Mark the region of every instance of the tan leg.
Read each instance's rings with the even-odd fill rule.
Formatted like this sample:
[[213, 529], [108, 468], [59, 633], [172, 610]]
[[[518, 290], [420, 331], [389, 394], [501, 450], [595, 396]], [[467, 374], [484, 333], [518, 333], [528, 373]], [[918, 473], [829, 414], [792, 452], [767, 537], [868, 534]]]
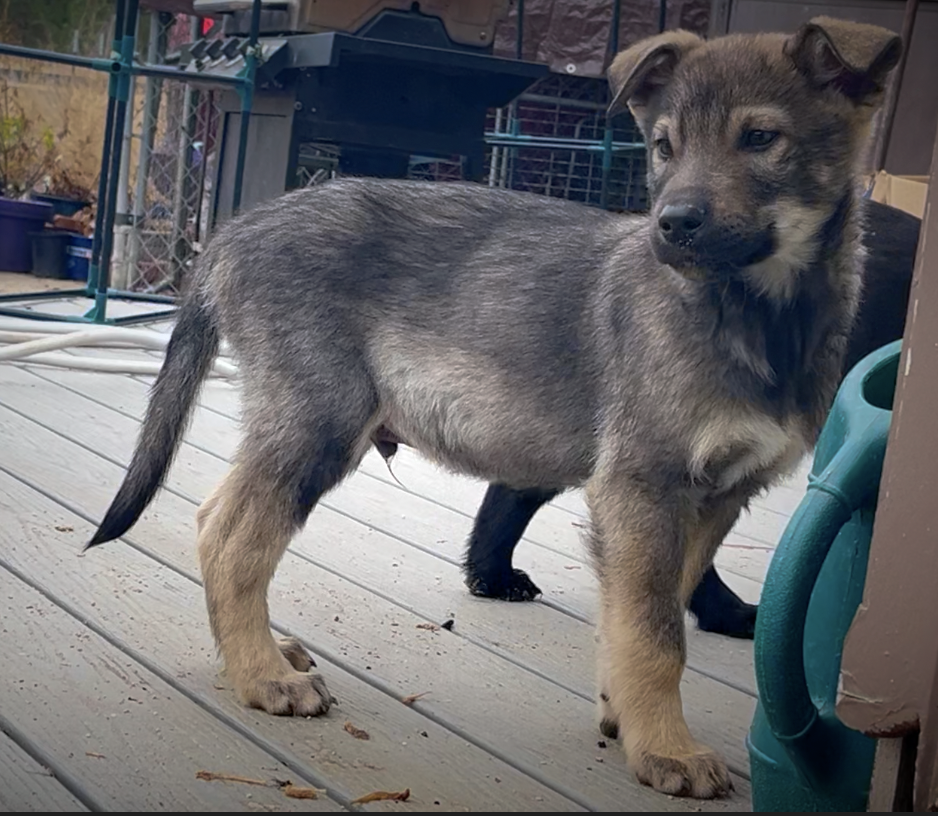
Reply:
[[596, 630], [597, 650], [598, 705], [597, 709], [599, 730], [604, 737], [616, 741], [620, 735], [619, 716], [612, 707], [608, 691], [611, 683], [611, 667], [610, 662], [611, 652], [607, 646], [608, 634], [605, 621], [604, 604], [601, 603]]
[[201, 537], [202, 532], [208, 520], [215, 510], [219, 501], [219, 493], [223, 485], [230, 476], [235, 467], [234, 465], [225, 480], [217, 485], [197, 509], [196, 516], [197, 535]]
[[[276, 638], [278, 648], [293, 668], [300, 672], [306, 672], [317, 665], [312, 657], [297, 639], [293, 637]], [[196, 516], [197, 532], [200, 536], [209, 518], [214, 512], [219, 500], [219, 490], [224, 482], [219, 484], [198, 508]]]
[[687, 518], [684, 561], [680, 591], [680, 596], [685, 608], [707, 569], [712, 565], [715, 554], [735, 524], [745, 504], [739, 497], [731, 495], [724, 497]]
[[672, 497], [660, 496], [625, 479], [596, 479], [586, 487], [594, 524], [594, 548], [601, 587], [600, 652], [599, 658], [601, 727], [608, 736], [620, 731], [629, 762], [640, 781], [668, 794], [710, 798], [727, 794], [732, 786], [725, 763], [713, 750], [694, 741], [684, 719], [679, 685], [685, 664], [684, 599], [681, 594], [685, 571], [681, 509]]
[[296, 528], [291, 498], [260, 470], [252, 471], [247, 467], [235, 467], [200, 509], [199, 551], [211, 626], [231, 680], [245, 704], [277, 715], [314, 716], [328, 711], [332, 700], [320, 675], [295, 669], [305, 665], [294, 648], [300, 644], [283, 644], [293, 660], [287, 658], [271, 634], [267, 597], [269, 582]]

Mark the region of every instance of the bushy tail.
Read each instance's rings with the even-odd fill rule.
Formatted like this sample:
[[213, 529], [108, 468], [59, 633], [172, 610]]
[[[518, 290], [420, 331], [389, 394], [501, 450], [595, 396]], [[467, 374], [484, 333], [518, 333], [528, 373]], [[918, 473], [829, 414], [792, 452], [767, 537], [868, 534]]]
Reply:
[[201, 301], [199, 289], [195, 287], [179, 310], [176, 324], [166, 351], [165, 361], [153, 386], [147, 411], [130, 465], [120, 488], [98, 529], [85, 549], [116, 539], [128, 531], [136, 522], [158, 491], [179, 447], [189, 422], [201, 385], [208, 375], [219, 346], [219, 334], [214, 309]]

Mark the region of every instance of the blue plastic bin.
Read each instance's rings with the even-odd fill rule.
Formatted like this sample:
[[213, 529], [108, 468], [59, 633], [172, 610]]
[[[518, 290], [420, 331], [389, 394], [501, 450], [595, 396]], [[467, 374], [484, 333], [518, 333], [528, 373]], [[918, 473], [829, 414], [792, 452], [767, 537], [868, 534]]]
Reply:
[[66, 274], [69, 279], [86, 282], [88, 278], [91, 258], [92, 239], [75, 233], [70, 236], [66, 249]]

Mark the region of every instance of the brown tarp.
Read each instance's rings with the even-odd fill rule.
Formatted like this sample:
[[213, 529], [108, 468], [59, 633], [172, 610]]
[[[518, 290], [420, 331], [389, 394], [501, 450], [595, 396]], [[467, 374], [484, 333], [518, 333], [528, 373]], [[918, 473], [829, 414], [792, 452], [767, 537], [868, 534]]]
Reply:
[[[578, 76], [598, 77], [603, 75], [606, 65], [613, 12], [614, 0], [524, 0], [523, 59], [547, 63], [553, 71]], [[643, 38], [659, 32], [659, 0], [620, 0], [621, 8], [618, 46], [620, 50]], [[707, 34], [710, 12], [710, 0], [667, 0], [665, 29], [684, 28], [703, 35]], [[514, 58], [516, 50], [516, 27], [517, 11], [515, 2], [507, 20], [500, 25], [496, 33], [495, 54]]]
[[[523, 59], [549, 64], [552, 71], [583, 77], [602, 77], [606, 66], [614, 0], [524, 0]], [[622, 49], [640, 39], [658, 32], [660, 8], [659, 0], [618, 0], [621, 4], [618, 48]], [[710, 0], [666, 0], [666, 29], [684, 28], [703, 35], [707, 32], [710, 13]], [[508, 18], [498, 26], [494, 45], [495, 53], [500, 56], [515, 57], [516, 47], [517, 0], [514, 1]], [[191, 13], [193, 0], [142, 0], [143, 6], [154, 10]]]
[[179, 14], [193, 14], [193, 5], [192, 0], [141, 0], [140, 6], [148, 10], [160, 12], [167, 12]]

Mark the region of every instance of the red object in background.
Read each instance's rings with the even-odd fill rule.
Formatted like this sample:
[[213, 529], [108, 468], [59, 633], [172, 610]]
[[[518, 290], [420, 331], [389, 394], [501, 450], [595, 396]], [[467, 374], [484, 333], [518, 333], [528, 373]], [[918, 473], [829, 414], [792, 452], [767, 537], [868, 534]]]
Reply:
[[202, 36], [206, 36], [214, 23], [213, 19], [207, 18], [203, 18], [201, 24], [201, 32]]

